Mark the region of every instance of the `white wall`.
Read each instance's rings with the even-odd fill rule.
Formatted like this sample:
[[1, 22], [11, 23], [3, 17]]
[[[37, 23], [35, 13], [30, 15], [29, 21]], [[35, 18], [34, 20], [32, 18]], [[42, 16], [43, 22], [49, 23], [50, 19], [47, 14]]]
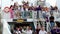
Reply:
[[[14, 0], [14, 1], [11, 1], [11, 0], [2, 0], [2, 10], [5, 6], [9, 6], [14, 4], [14, 2], [18, 2], [21, 5], [23, 0]], [[34, 5], [36, 4], [36, 0], [33, 1], [33, 0], [24, 0], [24, 1], [26, 1], [26, 2], [29, 1], [31, 5], [31, 3], [34, 3]], [[35, 3], [34, 2], [35, 2]]]
[[46, 0], [46, 6], [49, 6], [47, 7], [51, 6], [55, 6], [56, 4], [56, 0]]
[[57, 5], [60, 10], [60, 0], [57, 0]]
[[10, 0], [2, 0], [2, 10], [3, 8], [3, 7], [8, 6], [10, 6]]
[[1, 5], [1, 0], [0, 1], [0, 7]]
[[[21, 6], [23, 0], [15, 0], [13, 2], [10, 0], [2, 0], [2, 9], [6, 6], [10, 6], [12, 4], [13, 6], [14, 2], [18, 2]], [[57, 5], [59, 8], [60, 10], [60, 0], [46, 0], [46, 6], [48, 6], [48, 7], [52, 5], [53, 6]], [[33, 5], [36, 5], [36, 2], [37, 0], [32, 1], [34, 0], [24, 0], [25, 1], [29, 1], [31, 3], [29, 4], [34, 3]], [[0, 4], [1, 4], [1, 0], [0, 0]]]

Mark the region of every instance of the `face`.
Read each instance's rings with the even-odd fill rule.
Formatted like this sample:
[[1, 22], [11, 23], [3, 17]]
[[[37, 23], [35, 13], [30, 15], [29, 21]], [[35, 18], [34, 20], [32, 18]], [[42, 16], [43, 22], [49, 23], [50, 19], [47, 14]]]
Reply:
[[9, 12], [9, 8], [5, 8], [4, 10], [5, 12]]
[[30, 30], [29, 26], [27, 26], [27, 30]]
[[15, 5], [18, 6], [18, 2], [16, 2]]
[[42, 30], [45, 30], [45, 27], [42, 27]]
[[10, 8], [13, 9], [13, 7]]
[[16, 29], [19, 31], [21, 29], [17, 27]]

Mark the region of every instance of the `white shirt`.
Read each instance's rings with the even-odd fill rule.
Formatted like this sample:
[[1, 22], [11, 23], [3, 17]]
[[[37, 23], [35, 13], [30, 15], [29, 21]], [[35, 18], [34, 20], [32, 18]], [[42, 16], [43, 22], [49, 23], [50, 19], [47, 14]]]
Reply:
[[39, 33], [40, 34], [47, 34], [47, 32], [45, 31], [40, 30]]
[[24, 30], [26, 31], [22, 30], [23, 33], [28, 34], [32, 34], [32, 30]]
[[21, 34], [21, 32], [20, 31], [16, 31], [17, 34]]
[[25, 33], [27, 34], [32, 34], [32, 31], [30, 30]]
[[28, 11], [28, 8], [26, 8], [26, 11]]
[[42, 11], [42, 13], [46, 13], [46, 11]]

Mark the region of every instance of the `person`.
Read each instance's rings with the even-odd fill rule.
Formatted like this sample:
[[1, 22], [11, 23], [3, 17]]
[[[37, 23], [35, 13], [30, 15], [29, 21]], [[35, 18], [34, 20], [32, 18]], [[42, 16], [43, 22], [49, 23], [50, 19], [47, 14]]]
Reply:
[[[51, 34], [60, 34], [60, 27], [58, 27], [58, 24], [57, 25], [52, 28], [54, 29], [51, 29]], [[55, 22], [57, 23], [59, 22]]]
[[16, 27], [16, 31], [14, 33], [18, 34], [22, 34], [20, 30], [20, 28]]
[[46, 30], [45, 32], [45, 28], [46, 27], [42, 26], [40, 32], [39, 30], [39, 34], [47, 34]]
[[32, 31], [28, 25], [27, 28], [27, 34], [32, 34]]
[[51, 34], [56, 34], [56, 28], [58, 27], [54, 26], [52, 30], [51, 28]]
[[42, 10], [42, 16], [45, 20], [46, 16], [46, 12], [43, 8]]
[[13, 9], [13, 5], [11, 5], [9, 10], [11, 15], [11, 18], [14, 18], [14, 14], [12, 13], [14, 13]]
[[37, 24], [36, 33], [39, 34], [40, 28], [39, 29], [39, 24]]
[[32, 34], [33, 32], [28, 25], [27, 28], [25, 31], [23, 29], [22, 32], [23, 32], [26, 34]]
[[41, 7], [40, 4], [37, 8], [36, 6], [37, 14], [37, 18], [39, 18], [39, 12], [41, 12]]
[[55, 24], [54, 21], [54, 17], [52, 13], [50, 17], [49, 16], [50, 24], [51, 30], [54, 26]]
[[18, 10], [18, 6], [19, 6], [18, 2], [15, 2], [14, 4], [14, 8], [13, 6], [14, 10]]
[[11, 18], [10, 14], [9, 7], [5, 7], [4, 10], [3, 9], [1, 16], [2, 14], [2, 19], [10, 19]]
[[53, 6], [50, 6], [50, 14], [53, 14], [54, 9], [55, 10]]
[[60, 22], [56, 22], [57, 26], [57, 30], [56, 28], [57, 32], [55, 33], [60, 34]]
[[53, 14], [55, 18], [55, 22], [58, 18], [59, 20], [59, 11], [57, 7], [55, 7], [55, 9], [53, 13]]
[[20, 14], [19, 10], [16, 10], [15, 17], [18, 19], [21, 17]]

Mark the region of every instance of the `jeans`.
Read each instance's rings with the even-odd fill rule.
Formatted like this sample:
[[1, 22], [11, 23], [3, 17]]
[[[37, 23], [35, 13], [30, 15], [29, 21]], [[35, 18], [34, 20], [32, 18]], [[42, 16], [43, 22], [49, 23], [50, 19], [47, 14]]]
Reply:
[[52, 29], [54, 27], [55, 23], [54, 22], [50, 22], [50, 28]]
[[39, 18], [39, 11], [37, 11], [37, 18]]

